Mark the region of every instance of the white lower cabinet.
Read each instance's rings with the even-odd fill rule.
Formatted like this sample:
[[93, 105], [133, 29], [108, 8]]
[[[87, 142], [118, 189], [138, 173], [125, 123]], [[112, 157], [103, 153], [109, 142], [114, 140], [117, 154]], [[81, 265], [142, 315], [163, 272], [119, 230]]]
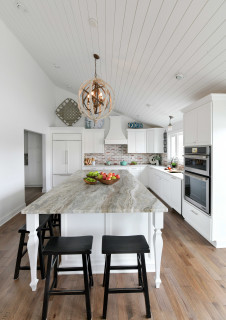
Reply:
[[207, 216], [205, 213], [186, 201], [187, 200], [183, 200], [183, 216], [187, 222], [203, 236], [208, 240], [211, 240], [211, 217]]
[[128, 167], [128, 171], [142, 183], [143, 185], [148, 186], [148, 184], [147, 167], [145, 166], [133, 166], [129, 168]]
[[170, 179], [170, 206], [176, 210], [177, 212], [181, 213], [182, 209], [182, 181], [179, 179], [173, 176], [171, 176]]
[[174, 176], [170, 176], [170, 175], [157, 169], [150, 167], [148, 167], [148, 184], [149, 188], [153, 191], [164, 201], [171, 207], [175, 209], [177, 212], [181, 214], [182, 198], [182, 181], [181, 179]]

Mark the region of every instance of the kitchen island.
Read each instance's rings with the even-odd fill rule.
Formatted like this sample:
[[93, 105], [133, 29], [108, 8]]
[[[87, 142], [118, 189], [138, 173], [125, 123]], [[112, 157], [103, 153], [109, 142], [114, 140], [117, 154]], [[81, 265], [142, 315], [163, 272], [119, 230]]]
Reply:
[[[71, 176], [62, 184], [54, 188], [25, 208], [21, 213], [26, 214], [27, 229], [29, 232], [28, 251], [31, 269], [31, 281], [30, 286], [34, 292], [37, 286], [37, 263], [38, 239], [36, 230], [38, 226], [39, 218], [39, 214], [51, 214], [60, 213], [62, 221], [61, 236], [70, 236], [93, 235], [94, 239], [91, 259], [94, 273], [103, 273], [104, 269], [104, 257], [101, 253], [101, 240], [103, 234], [114, 235], [123, 235], [144, 234], [151, 248], [151, 252], [146, 257], [147, 271], [155, 271], [156, 275], [155, 279], [156, 287], [159, 288], [161, 282], [160, 275], [160, 268], [163, 243], [161, 233], [163, 226], [164, 213], [169, 210], [131, 174], [126, 170], [121, 170], [117, 172], [121, 177], [119, 181], [112, 185], [104, 185], [99, 182], [95, 185], [89, 185], [84, 182], [83, 178], [88, 171], [79, 170]], [[137, 259], [131, 255], [115, 255], [113, 263], [129, 264], [134, 262]], [[62, 256], [62, 266], [75, 266], [81, 263], [76, 256]]]

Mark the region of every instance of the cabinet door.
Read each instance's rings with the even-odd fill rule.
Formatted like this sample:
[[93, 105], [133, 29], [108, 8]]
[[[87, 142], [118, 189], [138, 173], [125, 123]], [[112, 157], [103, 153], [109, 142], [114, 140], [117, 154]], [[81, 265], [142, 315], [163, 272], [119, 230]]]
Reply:
[[169, 205], [173, 208], [179, 213], [181, 214], [182, 195], [182, 182], [181, 180], [174, 177], [171, 177], [170, 188], [170, 198]]
[[154, 128], [154, 148], [153, 152], [156, 153], [163, 153], [163, 135], [164, 129], [160, 128]]
[[197, 145], [197, 113], [196, 109], [193, 110], [188, 112], [184, 114], [184, 119], [183, 117], [184, 123], [184, 146], [190, 146]]
[[135, 143], [136, 153], [146, 153], [146, 131], [141, 131], [143, 132], [135, 132]]
[[132, 175], [140, 181], [140, 175], [141, 171], [140, 168], [130, 168], [129, 171]]
[[147, 187], [149, 185], [148, 176], [148, 169], [145, 165], [145, 167], [140, 167], [140, 180], [143, 185]]
[[154, 170], [150, 168], [148, 168], [148, 186], [152, 191], [153, 189], [153, 182]]
[[73, 173], [78, 170], [81, 170], [82, 164], [82, 156], [81, 158], [82, 150], [82, 146], [81, 141], [67, 141], [66, 159], [67, 169], [67, 173]]
[[86, 131], [85, 129], [84, 138], [84, 153], [94, 153], [94, 135], [92, 131], [90, 131], [87, 129]]
[[128, 131], [128, 153], [136, 153], [136, 143], [135, 132]]
[[53, 174], [63, 174], [67, 173], [66, 160], [67, 155], [66, 154], [66, 142], [64, 141], [53, 141]]
[[148, 130], [147, 133], [147, 153], [154, 153], [154, 131], [152, 130]]
[[212, 143], [212, 103], [208, 103], [198, 108], [197, 109], [197, 145], [211, 145]]
[[162, 174], [161, 181], [161, 187], [159, 196], [167, 203], [169, 204], [170, 200], [170, 193], [171, 187], [170, 180], [167, 176], [163, 176]]
[[94, 151], [92, 152], [97, 153], [104, 153], [104, 132], [103, 130], [99, 130], [97, 129], [94, 133]]

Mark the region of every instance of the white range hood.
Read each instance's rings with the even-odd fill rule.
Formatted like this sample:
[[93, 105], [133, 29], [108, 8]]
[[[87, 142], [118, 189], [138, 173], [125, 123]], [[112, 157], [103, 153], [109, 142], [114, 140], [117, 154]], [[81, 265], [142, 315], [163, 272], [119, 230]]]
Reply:
[[110, 120], [110, 127], [109, 131], [105, 140], [105, 144], [127, 144], [128, 142], [125, 136], [122, 131], [121, 122], [121, 116], [109, 116]]

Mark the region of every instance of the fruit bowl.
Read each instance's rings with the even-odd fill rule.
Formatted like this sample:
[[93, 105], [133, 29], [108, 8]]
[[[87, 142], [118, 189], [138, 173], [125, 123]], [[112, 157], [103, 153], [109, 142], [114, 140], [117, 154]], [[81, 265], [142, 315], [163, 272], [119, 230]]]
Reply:
[[97, 182], [97, 180], [93, 179], [91, 179], [96, 181], [90, 181], [86, 179], [88, 178], [83, 178], [84, 182], [90, 185], [95, 185]]
[[95, 172], [90, 171], [90, 172], [85, 175], [90, 178], [94, 178], [99, 175], [99, 172], [97, 171], [93, 171]]
[[121, 179], [119, 178], [120, 179], [108, 180], [103, 179], [99, 179], [97, 180], [104, 184], [109, 185], [111, 185], [115, 183]]

